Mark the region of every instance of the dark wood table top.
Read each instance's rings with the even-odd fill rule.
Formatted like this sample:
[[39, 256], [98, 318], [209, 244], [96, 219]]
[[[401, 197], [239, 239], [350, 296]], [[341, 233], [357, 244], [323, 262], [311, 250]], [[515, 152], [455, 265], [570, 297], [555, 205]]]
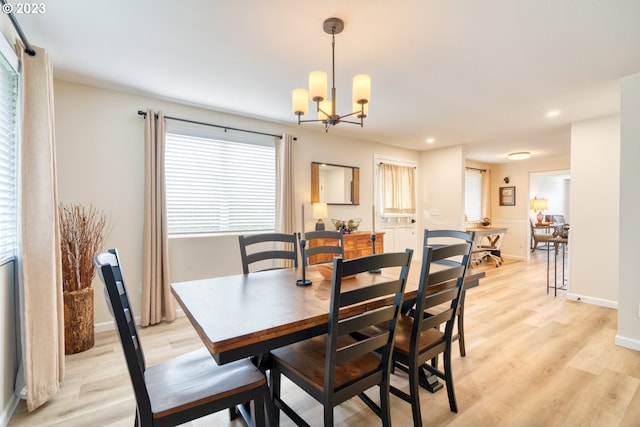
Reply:
[[[327, 332], [331, 281], [323, 278], [314, 266], [308, 266], [305, 277], [312, 280], [312, 286], [300, 287], [294, 283], [301, 277], [302, 269], [284, 269], [220, 277], [171, 284], [172, 292], [204, 343], [218, 363], [222, 364], [245, 357], [263, 354], [272, 349]], [[389, 278], [394, 273], [393, 269], [386, 269], [380, 274], [363, 273], [343, 282], [343, 286], [346, 290]], [[414, 261], [411, 267], [405, 293], [405, 300], [416, 297], [420, 272], [420, 262]], [[484, 277], [484, 271], [469, 269], [464, 284], [468, 287], [477, 286], [480, 278]], [[350, 307], [351, 312], [359, 307]]]

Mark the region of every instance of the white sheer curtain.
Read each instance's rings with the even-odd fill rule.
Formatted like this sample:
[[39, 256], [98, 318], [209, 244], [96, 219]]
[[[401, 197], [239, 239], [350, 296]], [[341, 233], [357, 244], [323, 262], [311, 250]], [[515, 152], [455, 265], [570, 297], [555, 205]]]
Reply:
[[25, 391], [22, 386], [26, 386], [26, 401], [28, 410], [32, 411], [42, 405], [58, 393], [65, 369], [64, 348], [64, 318], [58, 212], [55, 145], [52, 65], [45, 50], [34, 46], [35, 56], [25, 54], [23, 45], [19, 42], [16, 48], [21, 56], [22, 70], [23, 117], [21, 141], [21, 164], [20, 191], [21, 216], [20, 223], [21, 245], [19, 259], [20, 280], [22, 345], [22, 376], [17, 377], [16, 391], [24, 398]]
[[164, 169], [166, 124], [162, 112], [155, 114], [153, 110], [147, 110], [145, 120], [145, 181], [144, 204], [143, 255], [143, 268], [141, 325], [146, 326], [160, 323], [165, 318], [168, 322], [176, 319], [176, 312], [173, 298], [170, 291], [170, 277], [169, 273], [165, 183], [165, 174]]
[[415, 214], [416, 210], [415, 197], [415, 168], [411, 166], [407, 166], [385, 163], [379, 163], [379, 190], [381, 214]]

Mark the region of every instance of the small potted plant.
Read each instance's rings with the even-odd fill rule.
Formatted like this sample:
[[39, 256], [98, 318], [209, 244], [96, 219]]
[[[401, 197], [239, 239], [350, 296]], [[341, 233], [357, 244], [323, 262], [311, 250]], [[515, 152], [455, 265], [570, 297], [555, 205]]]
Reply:
[[94, 297], [92, 285], [92, 281], [95, 275], [94, 256], [100, 251], [105, 238], [106, 218], [104, 213], [92, 206], [88, 207], [77, 204], [60, 204], [59, 211], [61, 254], [64, 306], [65, 334], [65, 354], [72, 354], [84, 351], [94, 347]]

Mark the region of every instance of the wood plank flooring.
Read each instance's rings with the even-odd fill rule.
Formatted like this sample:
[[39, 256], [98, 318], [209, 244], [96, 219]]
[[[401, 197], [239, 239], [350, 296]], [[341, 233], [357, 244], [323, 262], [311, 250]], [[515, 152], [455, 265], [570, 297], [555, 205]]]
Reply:
[[[459, 413], [450, 413], [445, 389], [433, 395], [421, 389], [424, 423], [428, 427], [451, 426], [640, 426], [640, 353], [615, 345], [617, 310], [565, 300], [563, 291], [555, 298], [545, 293], [546, 253], [538, 251], [530, 262], [507, 260], [499, 269], [488, 263], [481, 266], [487, 273], [480, 286], [467, 292], [466, 325], [467, 357], [461, 358], [458, 351], [454, 352], [453, 365]], [[115, 332], [96, 334], [96, 346], [91, 350], [66, 357], [66, 376], [58, 396], [32, 414], [27, 412], [22, 402], [7, 426], [133, 426], [135, 402], [120, 345]], [[171, 323], [140, 330], [147, 363], [151, 364], [199, 347], [200, 341], [185, 317]], [[379, 421], [359, 399], [353, 399], [335, 409], [337, 425], [362, 426], [380, 425]], [[296, 387], [283, 382], [283, 397], [308, 420], [322, 424], [321, 406]], [[410, 406], [392, 395], [392, 420], [394, 426], [412, 426]], [[228, 412], [224, 411], [186, 424], [190, 426], [220, 425], [243, 426], [243, 421], [229, 421]], [[391, 377], [395, 385], [406, 389], [407, 378], [399, 372]], [[283, 414], [281, 426], [293, 425]], [[376, 389], [370, 395], [375, 398]]]

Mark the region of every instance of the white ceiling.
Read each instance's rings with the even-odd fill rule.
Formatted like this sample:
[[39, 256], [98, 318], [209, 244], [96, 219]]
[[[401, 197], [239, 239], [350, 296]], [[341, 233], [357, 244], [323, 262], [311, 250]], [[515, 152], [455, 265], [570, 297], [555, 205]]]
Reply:
[[[372, 100], [364, 128], [342, 123], [328, 132], [421, 150], [460, 144], [468, 144], [468, 159], [497, 163], [505, 161], [508, 151], [531, 151], [536, 158], [569, 154], [569, 123], [619, 112], [618, 78], [640, 72], [640, 1], [636, 0], [328, 0], [317, 2], [294, 0], [186, 0], [122, 0], [100, 1], [59, 0], [47, 2], [45, 14], [16, 16], [30, 42], [49, 51], [56, 78], [163, 98], [286, 123], [296, 123], [291, 110], [291, 90], [306, 86], [308, 73], [316, 68], [331, 73], [331, 37], [322, 30], [323, 20], [334, 15], [345, 20], [345, 30], [336, 37], [336, 83], [339, 114], [351, 109], [351, 77], [359, 72], [372, 75]], [[545, 116], [553, 108], [562, 112], [552, 120]], [[436, 143], [427, 146], [426, 137], [435, 137]]]

